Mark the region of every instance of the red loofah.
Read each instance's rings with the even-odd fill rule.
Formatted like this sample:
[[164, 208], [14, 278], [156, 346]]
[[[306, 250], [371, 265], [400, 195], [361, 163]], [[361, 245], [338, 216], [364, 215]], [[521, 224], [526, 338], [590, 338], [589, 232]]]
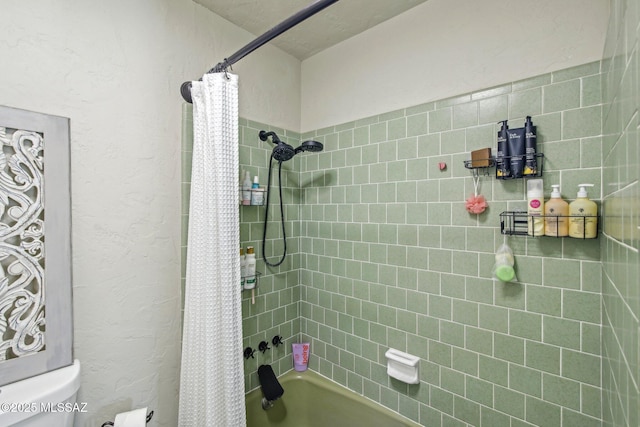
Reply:
[[483, 195], [476, 196], [472, 195], [467, 199], [465, 204], [467, 211], [473, 214], [480, 214], [485, 211], [488, 206], [487, 202]]

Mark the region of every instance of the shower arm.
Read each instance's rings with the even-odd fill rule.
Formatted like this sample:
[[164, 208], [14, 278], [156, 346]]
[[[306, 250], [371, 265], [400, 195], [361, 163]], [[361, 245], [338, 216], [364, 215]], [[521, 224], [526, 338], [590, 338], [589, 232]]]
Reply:
[[[255, 50], [291, 28], [336, 2], [339, 0], [317, 0], [258, 37], [227, 58], [220, 62], [205, 74], [224, 72], [232, 65]], [[181, 86], [180, 91], [183, 98], [187, 102], [192, 103], [191, 90], [191, 82], [184, 82]]]
[[268, 132], [264, 131], [259, 131], [259, 136], [260, 140], [265, 141], [267, 141], [270, 136], [272, 138], [272, 142], [276, 144], [280, 144], [282, 142], [278, 137], [273, 131]]

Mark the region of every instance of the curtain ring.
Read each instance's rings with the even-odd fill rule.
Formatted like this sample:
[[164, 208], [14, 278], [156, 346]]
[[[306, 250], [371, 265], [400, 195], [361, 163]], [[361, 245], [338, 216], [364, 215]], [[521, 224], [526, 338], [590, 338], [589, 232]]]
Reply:
[[231, 65], [228, 61], [228, 58], [224, 58], [224, 74], [226, 79], [229, 80], [230, 80], [227, 70], [230, 69], [232, 70], [232, 66]]

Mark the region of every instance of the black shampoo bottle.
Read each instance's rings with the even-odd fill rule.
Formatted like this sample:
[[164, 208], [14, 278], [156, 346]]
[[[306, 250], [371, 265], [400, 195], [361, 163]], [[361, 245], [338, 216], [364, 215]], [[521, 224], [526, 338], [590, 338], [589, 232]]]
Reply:
[[525, 139], [525, 159], [524, 176], [537, 175], [538, 171], [537, 156], [536, 158], [537, 148], [536, 126], [534, 126], [531, 120], [531, 116], [527, 116], [524, 129], [525, 133], [524, 137]]
[[497, 134], [497, 141], [496, 164], [496, 177], [505, 178], [510, 176], [510, 164], [508, 146], [508, 127], [507, 120], [500, 122], [503, 125]]
[[510, 170], [512, 178], [519, 178], [523, 177], [525, 151], [524, 140], [524, 128], [508, 129], [508, 144], [510, 156]]

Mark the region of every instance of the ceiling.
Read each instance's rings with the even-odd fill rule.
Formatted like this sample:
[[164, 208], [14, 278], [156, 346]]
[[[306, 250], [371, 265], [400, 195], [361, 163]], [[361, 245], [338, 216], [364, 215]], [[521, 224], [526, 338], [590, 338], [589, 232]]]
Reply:
[[[368, 29], [426, 1], [427, 0], [341, 0], [275, 38], [270, 43], [301, 60], [305, 59], [325, 49]], [[289, 17], [313, 3], [309, 0], [194, 0], [223, 18], [257, 36], [261, 35]]]

